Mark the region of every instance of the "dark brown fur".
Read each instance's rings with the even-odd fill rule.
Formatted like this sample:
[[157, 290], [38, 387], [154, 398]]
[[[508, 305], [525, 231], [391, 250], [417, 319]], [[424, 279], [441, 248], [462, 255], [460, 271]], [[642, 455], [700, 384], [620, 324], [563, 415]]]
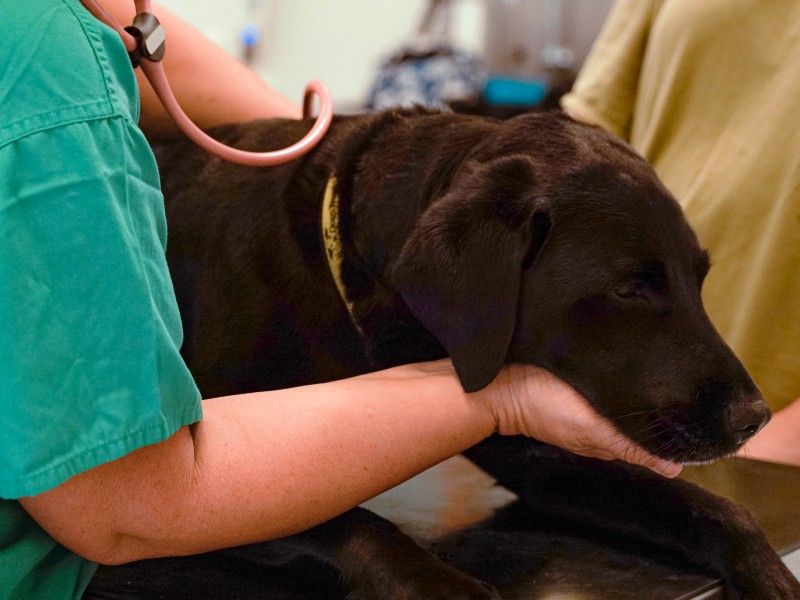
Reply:
[[[752, 381], [713, 328], [702, 307], [699, 290], [709, 262], [674, 200], [642, 159], [608, 134], [557, 115], [527, 115], [506, 122], [421, 111], [403, 111], [336, 119], [324, 142], [307, 157], [274, 169], [256, 169], [225, 164], [184, 142], [158, 151], [170, 228], [168, 257], [184, 322], [184, 355], [205, 396], [271, 389], [339, 378], [402, 363], [450, 356], [467, 391], [486, 386], [505, 362], [523, 362], [544, 366], [573, 385], [625, 434], [661, 456], [684, 462], [708, 460], [733, 452], [766, 421], [768, 413]], [[465, 454], [537, 509], [678, 551], [698, 565], [724, 577], [751, 598], [799, 598], [800, 589], [745, 511], [684, 482], [664, 480], [635, 468], [574, 457], [533, 440], [491, 438]], [[421, 551], [388, 523], [357, 509], [296, 539], [334, 564], [353, 593], [372, 598], [393, 597], [392, 580], [412, 598], [485, 598], [494, 593]], [[363, 336], [352, 323], [330, 275], [320, 238], [320, 212], [324, 185], [333, 173], [340, 183], [345, 285]], [[283, 146], [300, 137], [309, 123], [276, 121], [221, 128], [214, 135], [241, 148], [260, 149]], [[368, 566], [357, 560], [367, 546], [373, 558]], [[409, 575], [405, 566], [413, 559], [421, 571]]]

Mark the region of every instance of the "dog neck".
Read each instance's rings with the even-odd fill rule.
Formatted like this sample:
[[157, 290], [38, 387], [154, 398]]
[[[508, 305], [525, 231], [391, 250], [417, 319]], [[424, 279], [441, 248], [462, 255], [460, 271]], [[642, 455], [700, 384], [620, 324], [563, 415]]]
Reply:
[[[323, 177], [315, 177], [313, 184], [317, 191], [314, 218], [306, 221], [309, 227], [306, 239], [312, 235], [319, 240], [317, 257], [326, 264], [350, 322], [362, 339], [367, 359], [374, 367], [385, 368], [393, 365], [442, 358], [445, 353], [440, 343], [414, 316], [393, 284], [392, 268], [419, 217], [435, 199], [444, 192], [459, 165], [495, 124], [490, 122], [476, 131], [466, 128], [470, 134], [455, 148], [437, 137], [438, 126], [446, 120], [444, 115], [412, 111], [376, 114], [342, 121], [333, 133], [346, 141], [336, 144], [337, 138], [329, 137], [317, 157]], [[335, 160], [325, 153], [327, 143], [335, 145]]]
[[335, 175], [331, 175], [328, 180], [325, 189], [323, 198], [321, 219], [322, 237], [326, 259], [333, 280], [353, 324], [363, 337], [364, 332], [355, 317], [353, 303], [349, 298], [342, 277], [343, 250], [339, 222], [340, 199], [337, 188], [337, 179]]

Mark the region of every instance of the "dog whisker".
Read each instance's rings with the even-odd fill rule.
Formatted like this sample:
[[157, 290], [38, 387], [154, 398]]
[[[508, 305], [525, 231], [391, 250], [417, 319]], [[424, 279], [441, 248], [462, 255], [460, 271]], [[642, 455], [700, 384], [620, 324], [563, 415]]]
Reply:
[[640, 416], [652, 414], [658, 410], [657, 408], [641, 411], [636, 411], [613, 417], [609, 419], [613, 421], [618, 421], [623, 419], [630, 418], [636, 416]]

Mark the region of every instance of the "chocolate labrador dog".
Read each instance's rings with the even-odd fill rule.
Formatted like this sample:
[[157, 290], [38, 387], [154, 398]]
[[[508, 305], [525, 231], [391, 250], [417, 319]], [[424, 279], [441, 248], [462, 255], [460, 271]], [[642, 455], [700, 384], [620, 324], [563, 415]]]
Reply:
[[[417, 110], [337, 118], [320, 146], [302, 159], [277, 168], [259, 169], [226, 164], [184, 141], [158, 150], [169, 223], [168, 258], [184, 323], [184, 355], [205, 397], [277, 388], [341, 378], [403, 363], [451, 356], [465, 391], [486, 387], [506, 362], [528, 363], [544, 367], [571, 384], [623, 433], [656, 455], [684, 463], [704, 462], [733, 453], [768, 420], [769, 412], [748, 374], [715, 330], [702, 307], [700, 289], [710, 263], [677, 204], [643, 159], [611, 135], [558, 114], [532, 114], [505, 121]], [[749, 598], [800, 598], [800, 588], [745, 510], [686, 482], [666, 480], [639, 468], [576, 457], [534, 440], [495, 436], [464, 454], [538, 511], [667, 549], [718, 575]], [[497, 593], [419, 548], [390, 523], [360, 508], [293, 539], [295, 544], [333, 564], [354, 598], [495, 598]], [[308, 130], [309, 122], [267, 121], [220, 128], [212, 133], [227, 143], [249, 149], [270, 149], [291, 143]]]

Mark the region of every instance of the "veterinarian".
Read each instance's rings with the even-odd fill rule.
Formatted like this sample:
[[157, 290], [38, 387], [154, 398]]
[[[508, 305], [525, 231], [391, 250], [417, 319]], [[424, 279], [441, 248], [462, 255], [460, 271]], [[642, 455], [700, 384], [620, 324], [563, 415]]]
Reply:
[[[203, 400], [179, 354], [180, 322], [166, 265], [164, 208], [154, 159], [138, 123], [153, 137], [176, 133], [145, 84], [141, 89], [141, 106], [133, 70], [118, 36], [89, 15], [76, 0], [1, 0], [0, 13], [0, 282], [0, 598], [80, 598], [98, 562], [119, 563], [146, 557], [189, 554], [288, 535], [331, 518], [494, 433], [526, 434], [585, 455], [640, 463], [673, 477], [680, 467], [655, 459], [625, 441], [568, 386], [537, 368], [509, 367], [484, 391], [469, 396], [462, 391], [449, 361], [410, 365], [330, 384]], [[202, 126], [266, 116], [298, 116], [299, 110], [175, 17], [158, 8], [171, 42], [167, 70], [184, 108]], [[130, 1], [107, 0], [105, 4], [121, 22], [132, 22]]]
[[600, 125], [632, 144], [651, 164], [680, 202], [703, 244], [710, 250], [713, 266], [703, 288], [704, 303], [713, 322], [756, 380], [776, 416], [742, 451], [745, 456], [800, 465], [800, 393], [800, 135], [800, 111], [796, 110], [800, 89], [800, 3], [747, 0], [617, 0], [571, 93], [562, 99], [562, 107], [575, 118]]

